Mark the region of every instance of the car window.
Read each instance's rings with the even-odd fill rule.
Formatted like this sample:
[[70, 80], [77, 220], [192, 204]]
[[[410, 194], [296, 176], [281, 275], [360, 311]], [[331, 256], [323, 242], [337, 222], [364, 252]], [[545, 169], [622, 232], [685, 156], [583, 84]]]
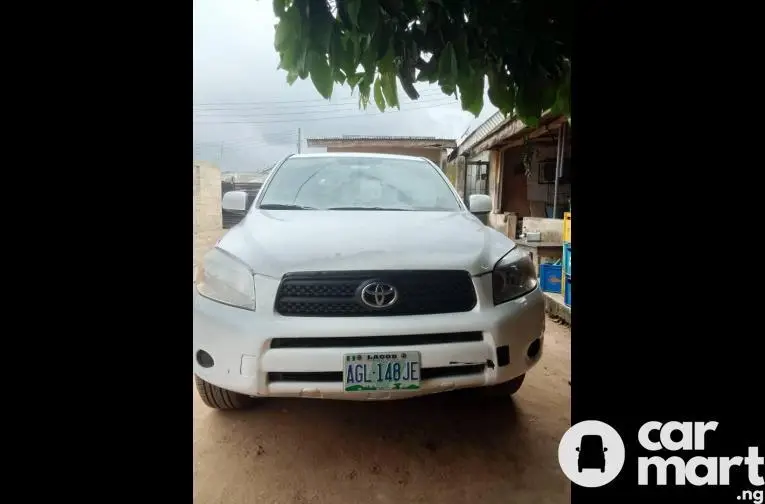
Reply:
[[593, 450], [600, 450], [602, 445], [602, 438], [599, 436], [583, 436], [581, 440], [581, 445], [586, 451]]
[[373, 209], [423, 211], [461, 211], [461, 206], [446, 182], [432, 165], [424, 161], [386, 158], [362, 157], [309, 157], [288, 159], [279, 167], [265, 190], [260, 206], [273, 207], [293, 206], [320, 209]]

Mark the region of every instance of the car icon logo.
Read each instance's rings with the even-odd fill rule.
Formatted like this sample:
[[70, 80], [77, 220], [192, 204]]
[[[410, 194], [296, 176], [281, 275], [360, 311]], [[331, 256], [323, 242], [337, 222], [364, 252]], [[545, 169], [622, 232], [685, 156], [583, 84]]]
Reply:
[[605, 452], [607, 452], [607, 447], [603, 446], [603, 438], [599, 435], [583, 435], [580, 440], [580, 444], [575, 449], [579, 453], [578, 460], [578, 471], [581, 472], [585, 469], [598, 469], [602, 472], [605, 472], [606, 461], [605, 456]]
[[558, 449], [558, 459], [561, 469], [569, 480], [576, 485], [589, 488], [603, 487], [618, 477], [624, 467], [625, 457], [625, 447], [622, 438], [614, 428], [603, 422], [595, 420], [585, 420], [572, 425], [562, 436]]

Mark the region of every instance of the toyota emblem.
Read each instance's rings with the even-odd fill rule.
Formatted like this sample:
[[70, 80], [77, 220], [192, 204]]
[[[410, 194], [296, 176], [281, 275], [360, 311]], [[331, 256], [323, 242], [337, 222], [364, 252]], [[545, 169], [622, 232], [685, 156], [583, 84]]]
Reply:
[[360, 298], [363, 304], [372, 309], [382, 309], [391, 307], [398, 301], [398, 291], [391, 285], [377, 280], [373, 280], [366, 283], [361, 287]]

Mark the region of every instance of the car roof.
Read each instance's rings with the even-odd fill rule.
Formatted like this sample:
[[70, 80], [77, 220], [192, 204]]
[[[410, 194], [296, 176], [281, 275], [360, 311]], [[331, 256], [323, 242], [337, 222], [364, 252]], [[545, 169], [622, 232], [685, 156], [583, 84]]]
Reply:
[[389, 159], [396, 159], [418, 161], [427, 161], [425, 157], [394, 154], [357, 152], [327, 152], [323, 153], [318, 153], [296, 154], [290, 155], [288, 159], [313, 158], [366, 158]]

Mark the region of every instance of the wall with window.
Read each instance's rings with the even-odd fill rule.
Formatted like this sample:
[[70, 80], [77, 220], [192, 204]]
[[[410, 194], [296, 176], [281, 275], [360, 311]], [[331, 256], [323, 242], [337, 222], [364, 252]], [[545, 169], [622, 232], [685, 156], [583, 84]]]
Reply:
[[[466, 194], [468, 198], [472, 194], [489, 194], [490, 151], [485, 151], [467, 159], [465, 166], [467, 172], [465, 180], [467, 184]], [[475, 163], [487, 163], [485, 164], [473, 164]]]
[[[532, 160], [531, 170], [527, 179], [527, 198], [531, 207], [532, 215], [536, 217], [552, 217], [552, 206], [555, 199], [555, 191], [554, 178], [545, 177], [543, 165], [554, 166], [557, 149], [555, 145], [546, 145], [535, 149]], [[562, 218], [562, 211], [568, 211], [571, 191], [570, 183], [559, 180], [557, 196], [558, 218]], [[570, 159], [570, 149], [567, 150], [563, 157]]]

